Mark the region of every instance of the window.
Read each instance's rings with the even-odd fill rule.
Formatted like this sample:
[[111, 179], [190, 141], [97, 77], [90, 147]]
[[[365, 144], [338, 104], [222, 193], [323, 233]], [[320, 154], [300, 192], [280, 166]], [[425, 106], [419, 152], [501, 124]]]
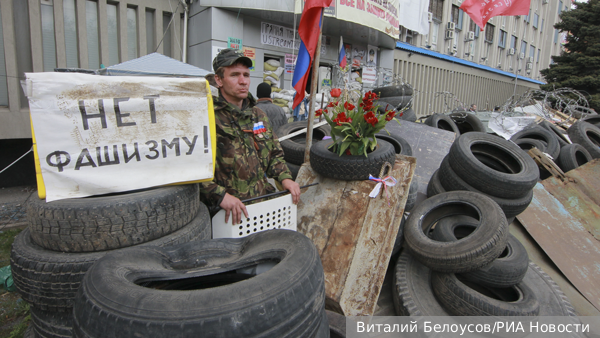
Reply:
[[474, 32], [475, 34], [475, 38], [478, 38], [479, 36], [480, 29], [471, 19], [469, 26], [469, 30]]
[[405, 38], [406, 43], [413, 44], [413, 31], [407, 29], [406, 32], [406, 40]]
[[542, 19], [541, 23], [540, 30], [543, 30], [544, 26], [545, 19]]
[[558, 9], [558, 13], [559, 17], [562, 11], [563, 3], [562, 1], [559, 1]]
[[527, 51], [527, 43], [526, 41], [522, 41], [521, 43], [521, 47], [520, 52], [521, 53], [525, 56]]
[[485, 42], [490, 43], [490, 44], [493, 43], [494, 32], [495, 26], [488, 23], [486, 23], [485, 30]]
[[539, 15], [536, 13], [534, 13], [533, 22], [533, 28], [536, 29], [538, 28], [539, 19]]
[[529, 54], [528, 56], [532, 58], [535, 56], [535, 46], [531, 45], [530, 44]]
[[[4, 49], [4, 39], [0, 38], [0, 106], [8, 106], [8, 93], [6, 77], [6, 69]], [[2, 19], [0, 14], [0, 37], [4, 37], [3, 36]], [[1, 14], [1, 8], [0, 11]]]
[[66, 66], [69, 68], [79, 68], [78, 53], [77, 30], [76, 8], [75, 5], [75, 0], [63, 0], [63, 10], [64, 30], [65, 38], [66, 60]]
[[117, 5], [108, 3], [107, 6], [107, 21], [108, 41], [109, 65], [113, 65], [119, 63], [119, 41], [117, 9]]
[[138, 39], [137, 28], [137, 12], [136, 8], [131, 8], [127, 7], [127, 33], [128, 55], [128, 59], [131, 60], [137, 58], [137, 43]]
[[557, 43], [558, 41], [558, 37], [559, 33], [558, 29], [555, 29], [554, 34], [554, 43]]
[[171, 32], [172, 30], [170, 26], [170, 23], [173, 16], [171, 13], [163, 13], [163, 37], [162, 41], [163, 49], [163, 54], [167, 56], [172, 57], [172, 45]]
[[433, 45], [437, 45], [438, 35], [440, 24], [436, 22], [433, 22], [432, 28], [431, 39], [431, 44]]
[[[13, 17], [15, 37], [14, 42], [16, 50], [17, 70], [19, 79], [25, 79], [24, 73], [29, 72], [33, 72], [33, 67], [31, 45], [30, 27], [29, 16], [28, 1], [18, 0], [13, 0]], [[22, 90], [18, 90], [20, 97], [20, 104], [21, 108], [28, 108], [28, 101]]]
[[530, 21], [531, 13], [531, 9], [529, 9], [529, 13], [528, 14], [525, 18], [525, 20], [524, 18], [525, 22], [529, 23]]
[[146, 21], [145, 19], [146, 25], [146, 36], [147, 54], [151, 54], [151, 53], [155, 52], [156, 48], [155, 41], [155, 24], [155, 11], [146, 9]]
[[506, 46], [506, 42], [507, 32], [503, 30], [500, 30], [499, 33], [500, 33], [499, 36], [498, 46], [501, 48], [505, 48]]
[[455, 26], [457, 30], [462, 30], [464, 13], [458, 6], [453, 5], [452, 7], [451, 16], [451, 21], [455, 23]]
[[99, 69], [100, 67], [99, 49], [98, 14], [98, 7], [97, 2], [88, 0], [86, 2], [86, 22], [87, 34], [88, 56], [88, 69]]
[[538, 49], [536, 62], [539, 63], [541, 51], [541, 49]]
[[516, 36], [512, 35], [511, 37], [511, 41], [510, 48], [515, 50], [516, 51], [517, 42], [518, 40]]
[[44, 72], [53, 71], [56, 66], [56, 47], [54, 33], [54, 25], [53, 4], [41, 3], [40, 12], [41, 18], [42, 40], [42, 54], [43, 58]]
[[442, 21], [443, 11], [443, 0], [430, 0], [429, 3], [429, 12], [431, 12], [434, 19], [440, 22]]

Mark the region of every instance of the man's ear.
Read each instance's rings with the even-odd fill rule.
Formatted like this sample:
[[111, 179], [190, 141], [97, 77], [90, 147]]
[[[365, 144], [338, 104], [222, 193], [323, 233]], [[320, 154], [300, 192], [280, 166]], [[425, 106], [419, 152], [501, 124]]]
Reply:
[[222, 82], [219, 76], [215, 74], [214, 79], [218, 87], [219, 88], [223, 86]]

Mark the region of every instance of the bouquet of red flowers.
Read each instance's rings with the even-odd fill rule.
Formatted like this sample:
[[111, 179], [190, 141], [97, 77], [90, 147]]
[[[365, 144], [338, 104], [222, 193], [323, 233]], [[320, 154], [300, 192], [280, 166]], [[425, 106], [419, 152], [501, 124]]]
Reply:
[[[400, 123], [396, 118], [396, 110], [384, 110], [388, 108], [386, 107], [382, 110], [372, 102], [378, 97], [374, 92], [368, 92], [358, 101], [358, 107], [347, 101], [341, 103], [340, 99], [330, 102], [327, 107], [332, 109], [333, 113], [331, 117], [324, 113], [322, 109], [317, 110], [315, 114], [317, 116], [323, 115], [328, 123], [332, 127], [331, 136], [334, 142], [331, 147], [333, 151], [341, 156], [344, 154], [349, 155], [362, 155], [367, 156], [367, 153], [375, 149], [377, 142], [375, 134], [384, 128], [389, 121], [394, 120]], [[341, 95], [341, 90], [337, 88], [331, 90], [331, 96], [339, 98]]]

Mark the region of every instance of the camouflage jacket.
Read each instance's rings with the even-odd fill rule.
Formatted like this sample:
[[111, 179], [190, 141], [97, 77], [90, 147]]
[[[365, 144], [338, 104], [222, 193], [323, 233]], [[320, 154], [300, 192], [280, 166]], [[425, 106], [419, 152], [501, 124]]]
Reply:
[[[254, 98], [249, 94], [248, 99], [244, 100], [242, 109], [228, 102], [221, 96], [217, 97], [213, 96], [217, 137], [215, 172], [213, 182], [200, 183], [200, 199], [208, 206], [219, 206], [226, 192], [242, 200], [277, 191], [267, 180], [267, 176], [279, 181], [293, 178], [283, 158], [283, 151], [278, 140], [272, 132], [267, 115], [263, 111], [256, 107]], [[257, 135], [253, 134], [254, 123], [262, 122], [267, 131]]]

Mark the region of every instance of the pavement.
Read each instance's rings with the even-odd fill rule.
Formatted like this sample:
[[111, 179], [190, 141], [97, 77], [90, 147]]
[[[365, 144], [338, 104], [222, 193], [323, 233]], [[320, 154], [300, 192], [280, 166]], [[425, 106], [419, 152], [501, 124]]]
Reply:
[[17, 186], [19, 187], [0, 188], [0, 230], [8, 228], [23, 227], [27, 226], [26, 211], [26, 203], [31, 198], [37, 198], [37, 190], [36, 186]]

